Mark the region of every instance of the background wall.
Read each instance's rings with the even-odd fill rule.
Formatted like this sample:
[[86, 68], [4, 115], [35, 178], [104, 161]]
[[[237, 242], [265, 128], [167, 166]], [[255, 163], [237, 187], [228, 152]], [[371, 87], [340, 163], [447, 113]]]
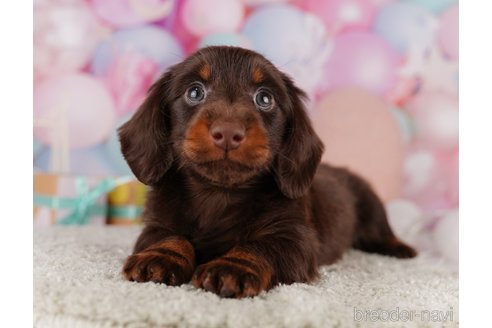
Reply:
[[457, 264], [458, 225], [458, 2], [454, 0], [328, 0], [324, 1], [240, 0], [34, 0], [34, 169], [38, 171], [90, 176], [121, 176], [131, 174], [120, 154], [115, 130], [135, 112], [152, 82], [168, 67], [204, 45], [234, 45], [253, 49], [263, 54], [291, 76], [312, 97], [308, 107], [316, 128], [326, 145], [325, 161], [349, 167], [366, 177], [386, 201], [393, 227], [404, 239], [421, 249], [430, 250]]

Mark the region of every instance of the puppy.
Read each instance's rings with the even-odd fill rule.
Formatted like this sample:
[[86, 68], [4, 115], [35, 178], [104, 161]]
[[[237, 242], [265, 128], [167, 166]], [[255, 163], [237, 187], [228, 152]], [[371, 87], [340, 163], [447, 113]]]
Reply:
[[324, 147], [311, 125], [303, 104], [305, 94], [287, 77], [262, 56], [252, 51], [233, 47], [209, 47], [200, 50], [167, 71], [151, 88], [146, 99], [132, 119], [122, 126], [119, 131], [122, 153], [137, 178], [151, 187], [143, 215], [146, 224], [123, 268], [123, 276], [132, 281], [164, 283], [168, 285], [179, 285], [192, 281], [193, 285], [224, 297], [252, 297], [281, 283], [310, 282], [317, 278], [319, 265], [331, 264], [341, 258], [345, 250], [351, 247], [365, 251], [403, 258], [415, 257], [416, 252], [396, 238], [389, 226], [382, 202], [364, 180], [345, 169], [319, 164]]

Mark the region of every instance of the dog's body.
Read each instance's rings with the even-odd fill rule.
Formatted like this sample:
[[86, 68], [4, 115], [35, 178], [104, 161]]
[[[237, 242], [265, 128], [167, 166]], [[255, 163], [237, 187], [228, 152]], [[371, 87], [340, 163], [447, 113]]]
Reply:
[[291, 80], [260, 55], [244, 49], [228, 47], [211, 47], [202, 50], [172, 68], [152, 88], [147, 99], [133, 118], [121, 128], [120, 133], [123, 154], [137, 177], [152, 188], [149, 193], [144, 214], [146, 225], [135, 246], [134, 254], [128, 258], [123, 271], [127, 280], [152, 281], [175, 285], [185, 283], [193, 278], [194, 285], [227, 297], [253, 296], [280, 283], [309, 282], [316, 278], [318, 265], [334, 263], [349, 247], [404, 258], [415, 256], [415, 251], [394, 236], [388, 224], [382, 203], [366, 182], [346, 170], [319, 164], [323, 147], [311, 126], [302, 103], [303, 92], [294, 86]]

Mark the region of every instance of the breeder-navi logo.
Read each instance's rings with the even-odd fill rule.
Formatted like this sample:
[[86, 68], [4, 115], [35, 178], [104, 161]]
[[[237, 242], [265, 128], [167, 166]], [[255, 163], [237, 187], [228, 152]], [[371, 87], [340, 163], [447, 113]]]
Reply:
[[453, 306], [448, 311], [436, 310], [423, 310], [419, 311], [415, 310], [407, 310], [396, 307], [396, 309], [390, 310], [384, 310], [380, 309], [374, 310], [362, 310], [354, 307], [354, 321], [369, 321], [374, 322], [378, 321], [385, 322], [389, 321], [394, 322], [420, 321], [425, 322], [453, 322]]

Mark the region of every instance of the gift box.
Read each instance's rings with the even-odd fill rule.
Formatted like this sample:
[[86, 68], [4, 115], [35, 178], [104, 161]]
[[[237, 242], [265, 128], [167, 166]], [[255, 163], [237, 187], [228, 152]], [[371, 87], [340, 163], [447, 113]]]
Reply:
[[141, 215], [145, 201], [147, 190], [147, 186], [136, 180], [133, 181], [120, 185], [113, 189], [108, 195], [108, 203], [109, 207], [108, 212], [108, 224], [125, 225], [142, 224], [142, 219]]
[[117, 179], [110, 177], [103, 178], [42, 173], [34, 173], [34, 187], [33, 212], [34, 226], [49, 226], [57, 224], [64, 225], [83, 225], [87, 224], [100, 225], [106, 224], [108, 208], [107, 203], [107, 193], [117, 186], [128, 181], [127, 179]]

